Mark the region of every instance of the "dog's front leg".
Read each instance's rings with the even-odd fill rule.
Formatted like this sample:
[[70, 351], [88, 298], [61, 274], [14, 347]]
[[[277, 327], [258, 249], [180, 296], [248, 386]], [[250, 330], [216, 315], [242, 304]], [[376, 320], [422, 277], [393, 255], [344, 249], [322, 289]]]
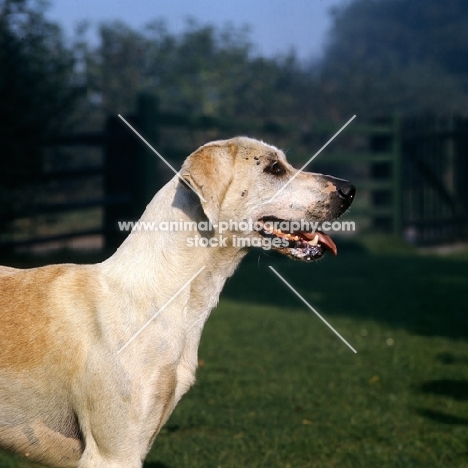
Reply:
[[141, 468], [146, 451], [142, 447], [146, 447], [143, 430], [144, 429], [138, 396], [138, 382], [133, 381], [131, 373], [119, 362], [117, 353], [108, 350], [103, 346], [96, 345], [90, 351], [84, 372], [78, 378], [73, 388], [73, 405], [80, 427], [85, 448], [77, 468]]
[[154, 359], [149, 359], [150, 367], [145, 359], [133, 363], [131, 353], [125, 355], [122, 363], [115, 353], [109, 353], [106, 359], [101, 352], [91, 359], [88, 368], [82, 389], [75, 394], [78, 416], [84, 439], [85, 450], [78, 468], [140, 468], [144, 459], [161, 427], [169, 417], [175, 407], [176, 365], [172, 363], [153, 365]]
[[105, 455], [96, 443], [93, 442], [88, 445], [79, 462], [78, 468], [140, 468], [143, 466], [143, 462], [137, 454], [134, 455], [128, 454], [123, 457], [117, 454], [109, 455]]

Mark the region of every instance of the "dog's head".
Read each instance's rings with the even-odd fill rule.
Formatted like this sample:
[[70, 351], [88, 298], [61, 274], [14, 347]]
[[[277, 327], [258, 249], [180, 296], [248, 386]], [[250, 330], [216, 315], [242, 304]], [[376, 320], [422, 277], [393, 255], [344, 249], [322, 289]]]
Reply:
[[204, 213], [214, 226], [228, 226], [227, 233], [241, 235], [232, 228], [242, 221], [247, 222], [254, 229], [243, 230], [242, 235], [251, 238], [269, 239], [272, 248], [292, 258], [307, 261], [317, 260], [328, 250], [336, 255], [336, 247], [330, 236], [317, 229], [312, 229], [319, 223], [335, 220], [345, 212], [351, 204], [355, 195], [355, 187], [347, 181], [324, 175], [297, 171], [288, 163], [283, 152], [275, 147], [250, 138], [239, 137], [233, 139], [213, 142], [203, 146], [189, 156], [182, 167], [181, 174], [186, 183], [190, 185], [199, 196]]

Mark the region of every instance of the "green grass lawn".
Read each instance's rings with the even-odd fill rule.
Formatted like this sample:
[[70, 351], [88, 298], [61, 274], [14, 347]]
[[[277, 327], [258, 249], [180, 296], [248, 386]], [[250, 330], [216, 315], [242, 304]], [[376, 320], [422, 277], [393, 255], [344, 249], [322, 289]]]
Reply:
[[[201, 363], [194, 388], [185, 396], [156, 441], [145, 468], [321, 467], [325, 468], [468, 467], [468, 257], [419, 256], [406, 250], [375, 253], [358, 246], [344, 246], [337, 258], [328, 257], [316, 264], [307, 265], [257, 253], [250, 256], [228, 283], [203, 335], [199, 356]], [[358, 350], [356, 355], [342, 342], [268, 269], [271, 264]], [[0, 458], [0, 466], [25, 466], [12, 464]]]

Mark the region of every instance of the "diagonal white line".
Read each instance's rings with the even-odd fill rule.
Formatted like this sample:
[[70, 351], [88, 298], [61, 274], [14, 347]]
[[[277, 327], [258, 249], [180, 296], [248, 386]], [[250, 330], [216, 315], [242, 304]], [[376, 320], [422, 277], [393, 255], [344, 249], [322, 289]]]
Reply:
[[188, 187], [202, 200], [206, 202], [205, 198], [199, 193], [189, 184], [185, 180], [177, 170], [159, 153], [140, 133], [120, 114], [118, 114], [118, 117], [138, 136], [157, 156], [177, 175], [184, 184]]
[[341, 129], [336, 132], [333, 137], [330, 138], [311, 158], [290, 178], [286, 184], [281, 187], [271, 198], [267, 203], [269, 203], [291, 183], [310, 163], [314, 159], [339, 135], [356, 117], [356, 114], [350, 119], [341, 128]]
[[168, 305], [188, 286], [207, 266], [203, 266], [203, 267], [199, 269], [197, 273], [190, 278], [176, 293], [176, 294], [172, 296], [170, 300], [163, 305], [140, 329], [128, 340], [126, 344], [119, 349], [117, 354], [119, 354], [138, 336]]
[[268, 267], [288, 286], [305, 304], [306, 304], [308, 308], [318, 316], [336, 335], [355, 353], [357, 353], [354, 347], [353, 347], [341, 336], [339, 332], [335, 329], [311, 306], [293, 287], [271, 266]]

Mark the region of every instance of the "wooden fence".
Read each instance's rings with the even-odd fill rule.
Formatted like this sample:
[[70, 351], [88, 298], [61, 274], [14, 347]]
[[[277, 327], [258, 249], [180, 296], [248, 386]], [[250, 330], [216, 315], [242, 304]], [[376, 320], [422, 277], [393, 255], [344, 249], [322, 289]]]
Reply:
[[426, 117], [417, 119], [407, 119], [403, 128], [402, 141], [402, 150], [405, 160], [402, 177], [403, 183], [402, 189], [403, 209], [402, 217], [404, 221], [406, 238], [418, 245], [427, 245], [460, 240], [468, 241], [468, 192], [466, 188], [468, 173], [468, 119], [459, 117], [444, 118]]
[[[368, 124], [359, 123], [358, 119], [350, 124], [307, 169], [311, 171], [329, 173], [344, 178], [352, 179], [358, 187], [359, 195], [350, 213], [362, 226], [362, 230], [377, 229], [398, 235], [402, 233], [401, 170], [402, 159], [400, 122], [397, 117]], [[175, 167], [179, 167], [184, 158], [205, 141], [242, 134], [263, 139], [279, 147], [288, 149], [288, 160], [299, 168], [340, 129], [340, 124], [317, 122], [311, 126], [299, 129], [295, 126], [281, 125], [274, 121], [248, 121], [236, 122], [209, 116], [193, 116], [184, 114], [160, 111], [157, 99], [152, 96], [141, 96], [137, 121], [141, 131]], [[146, 192], [141, 200], [148, 202], [156, 190], [173, 175], [166, 167], [149, 149], [145, 148], [141, 163], [144, 168]], [[194, 138], [183, 138], [190, 132]], [[167, 134], [168, 127], [172, 132], [172, 136]]]
[[[420, 244], [457, 241], [466, 234], [468, 201], [463, 185], [467, 172], [468, 151], [466, 121], [454, 118], [447, 129], [439, 120], [401, 120], [394, 118], [364, 125], [357, 119], [312, 163], [308, 170], [328, 173], [353, 180], [359, 191], [347, 219], [355, 221], [358, 232], [378, 230], [405, 237], [408, 241]], [[42, 185], [55, 181], [62, 186], [62, 198], [34, 203], [1, 216], [1, 227], [44, 216], [57, 220], [66, 218], [66, 213], [81, 213], [73, 226], [54, 233], [32, 228], [27, 236], [19, 223], [19, 234], [5, 228], [0, 238], [0, 251], [7, 252], [15, 249], [54, 243], [62, 247], [65, 240], [99, 235], [105, 241], [101, 244], [111, 250], [115, 249], [127, 235], [118, 230], [118, 221], [137, 220], [154, 193], [174, 174], [116, 115], [108, 118], [104, 132], [57, 137], [46, 143], [59, 154], [65, 148], [79, 149], [75, 157], [80, 161], [89, 149], [100, 152], [99, 163], [62, 170], [44, 169], [37, 184]], [[340, 128], [339, 124], [316, 123], [309, 128], [298, 129], [271, 121], [257, 122], [235, 122], [210, 116], [196, 116], [161, 111], [154, 96], [144, 95], [139, 98], [137, 115], [126, 117], [151, 144], [177, 169], [188, 154], [206, 141], [242, 134], [264, 139], [280, 147], [289, 149], [288, 159], [299, 168]], [[84, 186], [93, 179], [93, 188], [77, 197], [76, 181]], [[94, 212], [94, 224], [84, 226], [90, 217], [85, 214], [97, 209], [99, 213]]]

